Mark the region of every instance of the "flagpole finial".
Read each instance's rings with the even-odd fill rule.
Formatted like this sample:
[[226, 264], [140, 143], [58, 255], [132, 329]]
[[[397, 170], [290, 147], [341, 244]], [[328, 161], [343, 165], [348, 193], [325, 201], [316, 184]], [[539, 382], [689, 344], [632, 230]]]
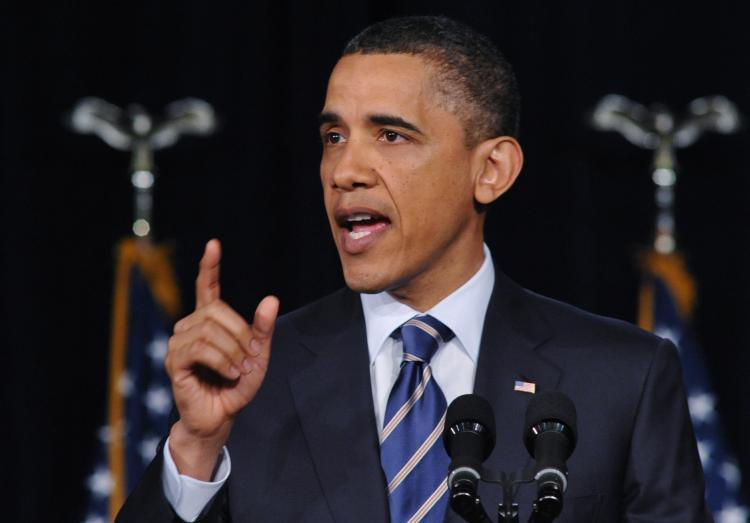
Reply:
[[598, 130], [619, 132], [626, 140], [640, 148], [654, 151], [652, 163], [652, 180], [655, 186], [655, 199], [657, 210], [654, 232], [654, 248], [658, 253], [669, 254], [676, 250], [674, 230], [674, 189], [676, 185], [678, 169], [675, 150], [685, 148], [696, 142], [704, 132], [733, 133], [739, 129], [740, 115], [735, 105], [724, 96], [712, 96], [695, 99], [688, 106], [686, 113], [679, 119], [663, 104], [655, 104], [648, 108], [621, 95], [611, 94], [603, 97], [597, 105], [592, 115], [592, 126]]
[[215, 114], [211, 105], [197, 98], [189, 98], [171, 103], [166, 107], [163, 118], [155, 120], [142, 106], [135, 104], [124, 110], [104, 100], [92, 96], [78, 100], [72, 111], [69, 120], [72, 130], [82, 134], [95, 134], [115, 150], [131, 151], [130, 176], [134, 201], [134, 219], [132, 227], [133, 235], [148, 240], [152, 233], [153, 190], [157, 173], [154, 163], [154, 151], [174, 145], [182, 135], [211, 135], [216, 127]]

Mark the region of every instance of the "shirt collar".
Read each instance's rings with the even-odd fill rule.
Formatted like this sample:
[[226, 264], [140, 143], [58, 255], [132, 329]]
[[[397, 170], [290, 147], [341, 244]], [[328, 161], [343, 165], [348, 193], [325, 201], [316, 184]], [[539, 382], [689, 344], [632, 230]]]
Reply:
[[[476, 365], [478, 358], [479, 348], [485, 315], [494, 284], [495, 274], [490, 252], [486, 244], [483, 246], [484, 260], [479, 270], [467, 282], [426, 312], [442, 322], [453, 331], [459, 343]], [[392, 332], [409, 319], [421, 313], [395, 299], [387, 291], [375, 294], [360, 294], [364, 313], [370, 362], [374, 362], [375, 358]]]

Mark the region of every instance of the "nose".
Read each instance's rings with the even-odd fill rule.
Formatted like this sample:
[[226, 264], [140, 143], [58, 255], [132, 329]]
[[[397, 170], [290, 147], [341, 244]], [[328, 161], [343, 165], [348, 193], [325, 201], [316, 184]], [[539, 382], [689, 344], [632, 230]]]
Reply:
[[330, 184], [333, 188], [348, 191], [360, 188], [367, 188], [373, 186], [377, 180], [377, 172], [372, 161], [371, 154], [366, 145], [355, 141], [349, 141], [338, 153], [334, 158], [330, 158], [330, 163], [324, 161], [324, 167], [329, 169], [328, 175]]

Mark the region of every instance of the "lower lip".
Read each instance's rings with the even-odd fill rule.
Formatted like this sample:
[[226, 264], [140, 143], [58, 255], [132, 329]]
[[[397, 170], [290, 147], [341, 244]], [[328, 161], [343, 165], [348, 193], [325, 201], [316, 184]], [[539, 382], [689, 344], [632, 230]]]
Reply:
[[385, 222], [380, 222], [371, 226], [359, 228], [359, 232], [367, 232], [367, 234], [359, 238], [353, 238], [348, 229], [341, 229], [340, 236], [341, 239], [340, 244], [345, 252], [349, 254], [360, 254], [369, 248], [381, 238], [390, 226], [390, 224]]

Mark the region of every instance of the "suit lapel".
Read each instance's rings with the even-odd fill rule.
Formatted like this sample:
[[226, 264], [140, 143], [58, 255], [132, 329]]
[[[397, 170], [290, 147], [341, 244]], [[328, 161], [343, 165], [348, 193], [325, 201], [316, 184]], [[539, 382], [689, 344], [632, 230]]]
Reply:
[[[379, 445], [373, 407], [365, 326], [358, 295], [346, 291], [341, 301], [322, 318], [316, 318], [308, 333], [301, 335], [302, 342], [315, 356], [311, 364], [290, 378], [290, 388], [321, 486], [335, 521], [347, 521], [364, 513], [373, 521], [389, 521], [386, 485], [379, 458]], [[512, 472], [530, 465], [531, 461], [522, 443], [524, 415], [531, 394], [514, 391], [514, 382], [518, 380], [536, 384], [537, 391], [556, 388], [562, 375], [560, 369], [542, 356], [538, 350], [552, 335], [547, 324], [530, 305], [525, 291], [497, 270], [495, 287], [486, 314], [474, 390], [493, 405], [496, 420], [497, 446], [484, 466], [494, 471]], [[502, 496], [499, 486], [482, 483], [480, 493], [489, 514], [494, 512]], [[448, 521], [459, 521], [449, 510]], [[519, 495], [517, 501], [528, 497]], [[531, 493], [532, 488], [521, 491]]]
[[335, 320], [328, 329], [324, 319], [311, 335], [303, 336], [303, 344], [316, 355], [311, 365], [290, 378], [290, 385], [294, 401], [321, 486], [335, 521], [349, 521], [366, 513], [371, 521], [388, 521], [388, 510], [385, 481], [379, 459], [379, 445], [372, 399], [365, 327], [358, 296], [347, 292], [340, 309], [330, 311]]
[[[523, 427], [526, 408], [532, 396], [528, 393], [514, 391], [515, 380], [534, 383], [537, 391], [556, 388], [562, 374], [559, 368], [543, 358], [538, 349], [551, 337], [550, 328], [530, 305], [526, 292], [497, 269], [495, 288], [486, 314], [475, 383], [475, 393], [485, 398], [492, 404], [496, 420], [497, 445], [484, 466], [494, 471], [504, 471], [510, 473], [531, 465], [531, 460], [523, 444]], [[493, 511], [502, 498], [499, 486], [483, 483], [480, 490], [485, 507]]]

